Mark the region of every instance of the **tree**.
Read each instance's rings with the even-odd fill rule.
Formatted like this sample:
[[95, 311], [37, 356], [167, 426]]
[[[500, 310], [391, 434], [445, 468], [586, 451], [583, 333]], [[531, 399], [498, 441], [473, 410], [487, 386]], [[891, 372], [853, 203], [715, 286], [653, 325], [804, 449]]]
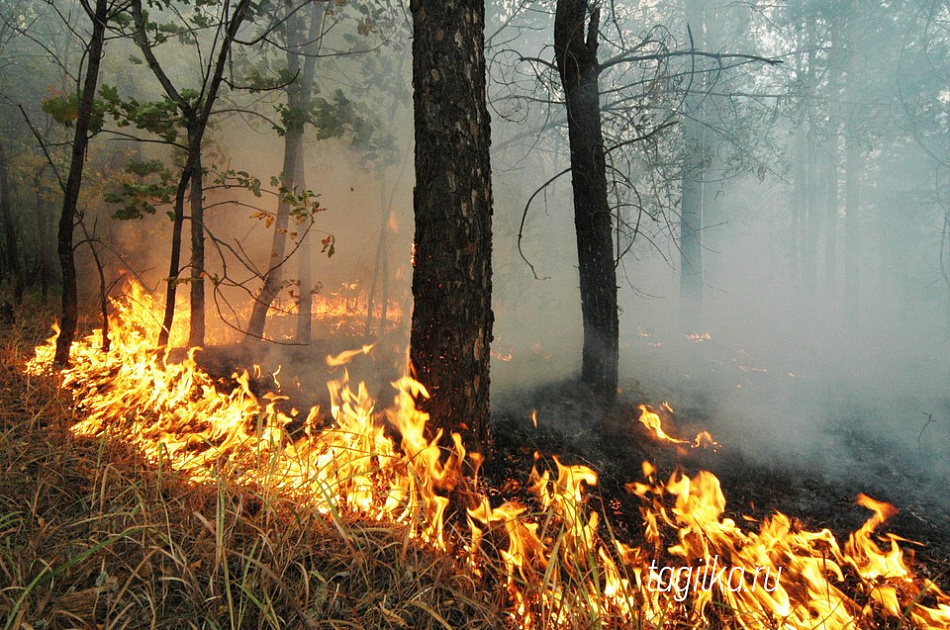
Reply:
[[83, 172], [88, 142], [107, 24], [113, 4], [108, 0], [96, 0], [94, 11], [84, 4], [87, 13], [92, 22], [92, 32], [89, 40], [82, 89], [80, 93], [69, 171], [65, 189], [58, 231], [58, 252], [62, 270], [62, 314], [54, 361], [59, 365], [68, 364], [70, 349], [78, 321], [78, 304], [76, 271], [74, 255], [73, 235], [76, 219], [77, 204], [82, 183]]
[[[219, 10], [216, 23], [210, 18], [197, 13], [198, 24], [213, 25], [218, 31], [207, 66], [203, 69], [200, 90], [179, 90], [155, 55], [154, 47], [168, 38], [163, 33], [169, 31], [197, 38], [196, 32], [187, 29], [183, 31], [173, 25], [164, 27], [148, 19], [143, 9], [142, 0], [132, 0], [131, 7], [134, 26], [132, 37], [168, 98], [182, 116], [187, 138], [185, 159], [175, 193], [172, 241], [164, 316], [158, 342], [160, 348], [167, 345], [175, 313], [175, 304], [181, 269], [180, 264], [182, 232], [185, 218], [185, 201], [190, 185], [191, 233], [191, 324], [188, 346], [203, 346], [205, 333], [204, 256], [204, 225], [202, 195], [203, 170], [201, 160], [203, 138], [223, 80], [232, 46], [253, 4], [252, 0], [240, 0], [231, 8], [231, 2], [199, 3]], [[158, 34], [150, 40], [149, 33]]]
[[[282, 287], [287, 235], [293, 197], [301, 185], [304, 170], [302, 149], [305, 124], [308, 120], [308, 109], [312, 108], [311, 97], [316, 61], [316, 49], [323, 34], [325, 3], [310, 3], [308, 16], [300, 16], [301, 8], [295, 7], [291, 1], [285, 1], [284, 6], [286, 18], [284, 24], [286, 63], [287, 74], [294, 78], [286, 87], [287, 102], [281, 113], [284, 130], [284, 149], [281, 179], [281, 190], [274, 225], [274, 233], [269, 261], [262, 288], [254, 300], [246, 334], [247, 339], [263, 339], [267, 311]], [[301, 299], [306, 291], [309, 297], [311, 280], [305, 285], [301, 282]], [[309, 330], [302, 330], [300, 336], [309, 341]], [[305, 29], [305, 17], [309, 17], [309, 28]], [[311, 307], [307, 303], [306, 307], [308, 315]]]
[[419, 403], [445, 435], [459, 431], [467, 447], [487, 455], [490, 445], [489, 406], [489, 373], [493, 318], [491, 307], [491, 233], [492, 199], [489, 156], [490, 130], [486, 99], [486, 71], [484, 57], [484, 0], [412, 0], [413, 30], [413, 68], [416, 183], [414, 193], [415, 233], [412, 288], [414, 303], [412, 318], [410, 359], [417, 378], [428, 390], [432, 398]]
[[617, 306], [617, 283], [613, 249], [613, 231], [612, 212], [608, 202], [605, 154], [601, 118], [599, 75], [597, 56], [600, 10], [598, 6], [588, 12], [588, 0], [558, 0], [554, 27], [555, 57], [565, 96], [569, 135], [572, 182], [574, 193], [574, 219], [577, 244], [584, 337], [582, 356], [581, 380], [589, 385], [598, 396], [609, 402], [614, 400], [617, 391], [619, 351], [619, 318]]

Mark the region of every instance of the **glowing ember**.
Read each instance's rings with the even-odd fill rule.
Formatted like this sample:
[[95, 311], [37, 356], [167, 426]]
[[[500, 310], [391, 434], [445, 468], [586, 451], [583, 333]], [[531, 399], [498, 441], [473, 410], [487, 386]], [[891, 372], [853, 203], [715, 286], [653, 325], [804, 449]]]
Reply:
[[[134, 286], [128, 299], [114, 304], [112, 349], [103, 354], [99, 331], [72, 345], [73, 366], [62, 372], [63, 385], [72, 390], [86, 418], [72, 429], [78, 435], [107, 435], [133, 442], [152, 460], [165, 462], [199, 480], [226, 479], [280, 492], [327, 514], [349, 513], [384, 522], [405, 524], [415, 536], [436, 548], [464, 551], [468, 566], [477, 576], [502, 576], [516, 625], [523, 627], [576, 627], [575, 619], [597, 620], [602, 627], [708, 627], [848, 630], [878, 626], [888, 617], [902, 627], [950, 628], [950, 598], [929, 580], [915, 576], [895, 535], [886, 535], [886, 550], [874, 540], [875, 529], [895, 512], [894, 507], [860, 496], [859, 503], [873, 511], [871, 518], [840, 547], [829, 530], [808, 531], [780, 512], [758, 524], [758, 532], [748, 531], [724, 515], [725, 500], [716, 477], [704, 471], [691, 478], [675, 472], [665, 483], [651, 464], [643, 462], [643, 480], [626, 486], [641, 502], [643, 543], [633, 547], [615, 539], [605, 518], [587, 505], [587, 488], [597, 484], [597, 473], [585, 466], [567, 466], [554, 458], [558, 476], [534, 468], [529, 479], [536, 510], [511, 499], [494, 507], [486, 494], [467, 490], [469, 535], [449, 536], [444, 520], [451, 493], [462, 488], [461, 463], [468, 460], [477, 472], [480, 457], [465, 451], [457, 435], [448, 455], [437, 446], [440, 436], [424, 437], [428, 416], [415, 408], [414, 398], [427, 395], [423, 386], [409, 378], [397, 380], [394, 406], [381, 413], [362, 384], [352, 389], [346, 378], [330, 384], [333, 427], [317, 430], [318, 409], [311, 410], [299, 436], [285, 430], [292, 418], [274, 409], [280, 395], [267, 395], [263, 404], [249, 389], [247, 374], [234, 374], [235, 388], [222, 393], [196, 364], [193, 351], [179, 364], [155, 353], [150, 297]], [[27, 368], [35, 374], [50, 369], [54, 351], [53, 341], [39, 348]], [[657, 436], [661, 430], [657, 413], [642, 406], [642, 417], [656, 417]], [[708, 434], [699, 434], [696, 444], [712, 442]]]

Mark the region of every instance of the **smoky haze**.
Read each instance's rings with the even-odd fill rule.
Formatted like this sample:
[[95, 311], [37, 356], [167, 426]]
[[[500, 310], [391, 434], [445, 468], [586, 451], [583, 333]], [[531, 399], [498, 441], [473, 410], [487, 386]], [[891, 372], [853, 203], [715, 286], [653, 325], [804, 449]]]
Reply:
[[[938, 498], [950, 475], [950, 403], [945, 390], [950, 376], [946, 223], [950, 187], [946, 48], [949, 36], [945, 8], [877, 6], [859, 15], [837, 2], [816, 2], [761, 9], [727, 2], [654, 3], [615, 17], [634, 31], [645, 23], [664, 25], [669, 50], [684, 46], [687, 19], [695, 41], [718, 53], [747, 53], [783, 61], [782, 65], [753, 64], [704, 74], [698, 61], [691, 82], [678, 80], [685, 66], [603, 71], [601, 87], [607, 145], [625, 138], [612, 114], [625, 85], [637, 84], [639, 111], [660, 122], [668, 112], [676, 122], [657, 143], [639, 142], [624, 158], [613, 153], [613, 202], [620, 211], [617, 250], [629, 249], [619, 262], [621, 385], [626, 400], [655, 404], [669, 400], [681, 421], [704, 425], [731, 447], [763, 463], [795, 466], [872, 488], [887, 486], [886, 470], [874, 453], [888, 452], [888, 460]], [[494, 57], [496, 244], [495, 340], [492, 370], [496, 407], [524, 414], [517, 391], [578, 374], [582, 339], [569, 173], [538, 193], [521, 221], [528, 199], [568, 163], [564, 132], [548, 128], [563, 113], [558, 97], [556, 73], [523, 57], [552, 58], [548, 31], [520, 30], [521, 62], [501, 51]], [[683, 186], [689, 179], [699, 190], [700, 260], [683, 258]], [[685, 294], [681, 282], [685, 272], [701, 275], [701, 298]], [[642, 86], [662, 75], [669, 93], [644, 93]], [[683, 145], [691, 120], [700, 126], [692, 147]], [[513, 148], [510, 141], [532, 124], [537, 131]], [[523, 82], [532, 73], [542, 76], [543, 88]], [[602, 42], [601, 59], [617, 53]], [[636, 238], [622, 227], [637, 222]], [[698, 169], [688, 155], [702, 152]]]
[[[950, 480], [950, 352], [950, 141], [950, 13], [937, 3], [848, 3], [814, 0], [772, 4], [707, 0], [602, 3], [600, 46], [602, 104], [620, 288], [620, 382], [624, 403], [671, 403], [679, 420], [704, 425], [722, 442], [761, 462], [797, 465], [859, 482], [880, 474], [872, 454], [883, 448], [932, 488]], [[315, 95], [325, 100], [320, 132], [308, 127], [304, 142], [305, 180], [321, 205], [311, 232], [313, 283], [300, 287], [297, 250], [287, 259], [285, 280], [264, 335], [281, 343], [254, 348], [270, 372], [282, 363], [294, 363], [307, 389], [325, 395], [325, 373], [315, 356], [378, 340], [387, 357], [353, 370], [353, 377], [377, 380], [371, 390], [388, 403], [387, 379], [404, 367], [411, 309], [412, 139], [408, 22], [401, 4], [371, 18], [346, 12], [368, 3], [337, 3], [315, 72]], [[554, 3], [498, 1], [487, 6], [487, 53], [492, 121], [494, 214], [492, 390], [495, 410], [522, 412], [526, 393], [539, 385], [575, 378], [581, 366], [582, 329], [566, 117], [552, 50]], [[230, 279], [209, 295], [209, 344], [236, 344], [268, 263], [276, 198], [268, 181], [282, 169], [283, 137], [275, 132], [284, 92], [233, 90], [212, 119], [205, 150], [207, 225], [217, 242], [208, 248], [208, 277]], [[81, 44], [45, 2], [17, 5], [45, 49], [29, 38], [4, 40], [2, 123], [15, 163], [20, 233], [31, 258], [54, 260], [53, 211], [58, 192], [51, 170], [32, 178], [44, 159], [14, 102], [49, 129], [49, 146], [65, 146], [66, 131], [38, 107], [47, 97], [75, 92], [74, 77], [61, 74], [49, 57], [81, 58]], [[137, 275], [152, 290], [165, 287], [169, 243], [168, 203], [143, 218], [117, 222], [102, 197], [132, 160], [181, 161], [145, 131], [107, 119], [107, 128], [149, 140], [139, 145], [104, 132], [90, 145], [90, 170], [102, 177], [84, 191], [87, 222], [117, 255], [106, 255], [108, 276]], [[162, 92], [128, 40], [116, 38], [108, 43], [102, 81], [141, 101], [159, 99]], [[292, 313], [302, 290], [336, 301], [354, 313], [351, 329], [342, 332], [315, 318], [312, 353], [293, 345]], [[283, 52], [251, 47], [234, 56], [234, 76], [276, 76]], [[200, 73], [186, 46], [169, 39], [160, 55], [174, 81], [186, 86]], [[267, 196], [215, 184], [216, 176], [229, 169], [259, 177]], [[391, 301], [388, 330], [365, 330], [368, 295]], [[81, 247], [81, 294], [92, 304], [99, 280], [86, 247]], [[78, 4], [63, 0], [64, 15], [80, 16]]]

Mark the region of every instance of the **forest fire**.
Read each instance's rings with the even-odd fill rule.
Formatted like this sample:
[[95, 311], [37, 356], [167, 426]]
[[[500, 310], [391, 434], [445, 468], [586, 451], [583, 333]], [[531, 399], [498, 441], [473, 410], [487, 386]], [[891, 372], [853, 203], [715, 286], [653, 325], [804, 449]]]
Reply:
[[[861, 495], [857, 501], [874, 514], [841, 546], [829, 530], [809, 531], [786, 515], [777, 512], [750, 531], [724, 515], [726, 502], [717, 477], [705, 471], [690, 477], [677, 472], [664, 482], [650, 463], [642, 463], [643, 480], [627, 484], [627, 490], [641, 500], [642, 540], [637, 544], [617, 540], [606, 517], [589, 506], [587, 490], [597, 484], [597, 474], [587, 466], [562, 464], [555, 456], [556, 476], [537, 462], [530, 476], [531, 502], [491, 500], [475, 480], [468, 490], [468, 534], [458, 534], [446, 521], [451, 496], [458, 497], [464, 460], [477, 471], [480, 457], [466, 452], [458, 435], [447, 458], [438, 446], [440, 436], [426, 437], [427, 415], [415, 408], [414, 399], [427, 395], [423, 385], [406, 377], [394, 383], [397, 393], [391, 409], [379, 411], [364, 385], [351, 386], [346, 376], [330, 385], [333, 426], [320, 430], [313, 422], [319, 411], [312, 408], [299, 431], [288, 431], [290, 423], [301, 424], [296, 410], [286, 415], [275, 408], [280, 395], [254, 396], [246, 373], [235, 375], [231, 391], [221, 391], [197, 365], [194, 351], [177, 364], [154, 352], [155, 334], [143, 322], [150, 322], [151, 297], [133, 286], [128, 299], [114, 302], [111, 351], [102, 353], [100, 331], [73, 344], [73, 366], [62, 372], [63, 386], [70, 389], [86, 418], [72, 429], [77, 436], [110, 436], [133, 442], [151, 460], [172, 466], [198, 481], [223, 480], [281, 493], [336, 518], [341, 514], [407, 526], [422, 543], [453, 553], [481, 579], [504, 581], [515, 627], [567, 628], [576, 617], [598, 618], [605, 627], [702, 627], [717, 619], [728, 627], [845, 629], [878, 626], [884, 618], [919, 628], [950, 627], [950, 597], [931, 581], [916, 575], [898, 536], [886, 533], [882, 547], [875, 531], [896, 509]], [[55, 345], [40, 346], [28, 369], [38, 374], [50, 370]], [[654, 418], [657, 436], [664, 436], [656, 413], [643, 406], [641, 418]]]

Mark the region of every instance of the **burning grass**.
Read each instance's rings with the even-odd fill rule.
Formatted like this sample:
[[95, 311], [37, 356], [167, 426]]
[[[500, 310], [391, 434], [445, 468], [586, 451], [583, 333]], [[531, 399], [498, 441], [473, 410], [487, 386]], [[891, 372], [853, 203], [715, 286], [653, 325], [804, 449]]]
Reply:
[[0, 613], [4, 628], [396, 628], [497, 627], [500, 602], [493, 602], [448, 558], [420, 546], [406, 530], [347, 519], [343, 514], [324, 515], [280, 494], [235, 485], [222, 475], [213, 475], [203, 484], [172, 468], [146, 461], [140, 452], [108, 437], [76, 438], [70, 431], [81, 419], [68, 396], [53, 380], [20, 374], [27, 344], [22, 338], [5, 336], [2, 341], [2, 418], [0, 422]]
[[[456, 440], [452, 453], [443, 453], [413, 401], [426, 391], [411, 379], [397, 381], [395, 405], [381, 412], [362, 385], [353, 389], [345, 379], [331, 385], [333, 426], [323, 430], [310, 422], [317, 414], [280, 413], [272, 397], [261, 400], [250, 392], [246, 375], [235, 375], [235, 387], [221, 392], [190, 356], [177, 364], [153, 352], [149, 297], [135, 289], [128, 300], [115, 304], [113, 351], [103, 355], [95, 333], [73, 347], [74, 367], [62, 372], [62, 385], [72, 390], [83, 417], [41, 424], [32, 413], [10, 424], [30, 441], [50, 442], [39, 432], [53, 430], [64, 447], [45, 481], [48, 493], [69, 493], [61, 500], [44, 499], [50, 513], [14, 510], [7, 528], [26, 552], [8, 552], [3, 569], [17, 578], [3, 593], [10, 601], [8, 624], [58, 619], [116, 627], [137, 626], [143, 613], [157, 624], [242, 627], [389, 627], [684, 628], [688, 627], [785, 628], [950, 627], [950, 599], [931, 582], [914, 575], [896, 536], [889, 535], [882, 550], [874, 531], [893, 508], [866, 500], [874, 516], [842, 546], [828, 530], [810, 531], [782, 514], [745, 527], [724, 516], [725, 499], [712, 473], [661, 479], [651, 465], [643, 463], [644, 480], [628, 485], [639, 499], [642, 522], [640, 545], [618, 540], [607, 518], [588, 504], [589, 489], [597, 483], [597, 473], [582, 465], [535, 466], [529, 480], [530, 499], [504, 499], [460, 479], [461, 461], [479, 462]], [[731, 571], [726, 582], [689, 579], [713, 561]], [[63, 597], [83, 592], [94, 606], [57, 613]], [[51, 348], [40, 346], [28, 372], [48, 370]], [[64, 538], [31, 549], [29, 541], [42, 540], [52, 522]], [[50, 388], [47, 380], [17, 377], [25, 386]], [[464, 497], [468, 505], [449, 506], [449, 496]], [[84, 448], [88, 453], [67, 462], [61, 459]], [[54, 391], [33, 398], [59, 400]], [[293, 434], [286, 430], [292, 422], [304, 428]]]

